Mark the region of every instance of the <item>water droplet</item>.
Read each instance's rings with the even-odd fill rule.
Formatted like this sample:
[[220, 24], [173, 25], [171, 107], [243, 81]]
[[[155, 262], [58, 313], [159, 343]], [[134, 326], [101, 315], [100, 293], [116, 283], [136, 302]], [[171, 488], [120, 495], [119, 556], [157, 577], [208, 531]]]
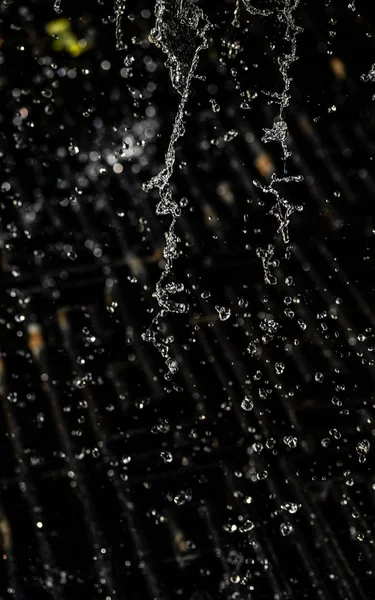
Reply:
[[245, 396], [241, 403], [241, 408], [246, 411], [250, 411], [253, 409], [254, 405], [252, 398], [249, 396]]
[[290, 535], [293, 531], [293, 527], [289, 522], [285, 522], [280, 525], [280, 529], [281, 535], [285, 537], [286, 536]]
[[186, 503], [187, 502], [191, 501], [192, 497], [191, 490], [182, 490], [176, 494], [173, 498], [173, 502], [177, 505], [180, 506]]
[[283, 503], [285, 504], [281, 505], [281, 509], [286, 511], [290, 513], [291, 514], [295, 514], [298, 510], [298, 505], [294, 503]]
[[215, 308], [219, 316], [219, 318], [221, 321], [225, 321], [229, 319], [231, 315], [231, 309], [227, 307], [223, 307], [216, 305]]
[[365, 439], [363, 439], [358, 443], [356, 447], [356, 451], [360, 457], [361, 458], [365, 458], [365, 456], [369, 453], [370, 449], [370, 444], [369, 440]]
[[79, 152], [79, 147], [71, 142], [69, 145], [68, 150], [71, 156], [77, 155]]
[[285, 444], [290, 448], [296, 448], [298, 443], [298, 441], [296, 437], [294, 436], [288, 435], [290, 436], [285, 436], [283, 439], [284, 444]]
[[254, 523], [250, 520], [246, 520], [240, 525], [239, 529], [240, 533], [241, 531], [242, 533], [251, 531], [254, 527]]
[[210, 101], [212, 108], [213, 112], [215, 112], [216, 113], [220, 111], [220, 107], [216, 101], [215, 99], [210, 99]]
[[166, 451], [162, 451], [160, 454], [160, 456], [166, 464], [167, 463], [171, 463], [173, 461], [173, 457], [171, 453], [172, 452]]
[[178, 364], [176, 360], [169, 357], [169, 358], [166, 359], [166, 365], [171, 374], [173, 374], [177, 373], [178, 369], [179, 369]]
[[284, 371], [285, 367], [284, 363], [275, 363], [275, 370], [278, 375], [281, 375]]

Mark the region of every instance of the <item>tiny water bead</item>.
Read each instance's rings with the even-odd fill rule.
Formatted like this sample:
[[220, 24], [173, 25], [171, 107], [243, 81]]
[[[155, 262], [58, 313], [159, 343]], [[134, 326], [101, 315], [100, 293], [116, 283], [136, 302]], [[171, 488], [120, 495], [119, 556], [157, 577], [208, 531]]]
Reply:
[[220, 107], [216, 101], [215, 99], [210, 99], [210, 101], [212, 108], [213, 112], [215, 112], [216, 113], [220, 111]]
[[253, 399], [249, 396], [245, 396], [241, 403], [241, 408], [245, 411], [250, 411], [254, 408], [254, 404]]
[[211, 292], [207, 290], [203, 291], [202, 290], [201, 295], [202, 299], [207, 299], [211, 296]]
[[239, 530], [241, 533], [245, 533], [250, 532], [253, 528], [254, 530], [254, 523], [250, 520], [246, 520], [239, 526]]
[[181, 490], [173, 497], [173, 501], [177, 506], [181, 506], [188, 502], [192, 501], [192, 495], [191, 490]]
[[291, 514], [295, 514], [298, 510], [299, 506], [297, 504], [288, 502], [281, 505], [281, 509], [290, 513]]
[[356, 447], [356, 451], [359, 457], [359, 461], [364, 463], [370, 450], [371, 445], [369, 440], [365, 439], [363, 439], [358, 443]]
[[160, 456], [165, 463], [171, 463], [173, 460], [173, 455], [168, 451], [162, 451], [160, 454]]
[[170, 373], [173, 374], [177, 373], [178, 369], [178, 364], [177, 360], [168, 357], [165, 362], [166, 362], [166, 365]]
[[275, 370], [278, 375], [280, 375], [284, 373], [285, 367], [284, 363], [282, 363], [278, 362], [280, 363], [275, 363]]
[[229, 319], [231, 315], [231, 310], [230, 308], [216, 305], [215, 308], [219, 316], [219, 318], [221, 321], [225, 321]]
[[298, 444], [298, 439], [294, 436], [288, 435], [290, 436], [284, 436], [283, 441], [285, 445], [292, 449], [296, 448]]
[[280, 525], [280, 531], [281, 535], [285, 537], [290, 535], [293, 531], [293, 527], [290, 522], [285, 522]]

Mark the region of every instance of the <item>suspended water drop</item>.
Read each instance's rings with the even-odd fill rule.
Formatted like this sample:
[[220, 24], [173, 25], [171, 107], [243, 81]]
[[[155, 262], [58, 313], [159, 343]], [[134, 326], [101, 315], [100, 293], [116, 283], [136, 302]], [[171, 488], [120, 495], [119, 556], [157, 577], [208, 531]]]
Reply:
[[55, 0], [54, 3], [54, 8], [55, 12], [59, 14], [62, 13], [61, 4], [62, 0]]
[[289, 522], [285, 522], [280, 525], [280, 529], [281, 535], [285, 537], [286, 536], [290, 535], [293, 531], [293, 527]]
[[69, 145], [68, 150], [71, 156], [77, 155], [79, 152], [79, 147], [72, 142]]
[[251, 531], [253, 528], [254, 530], [254, 523], [250, 520], [246, 520], [240, 525], [239, 530], [241, 533], [245, 533]]
[[364, 463], [367, 457], [365, 456], [369, 453], [370, 449], [370, 445], [371, 447], [369, 440], [365, 439], [363, 439], [358, 443], [356, 447], [356, 451], [359, 456], [359, 461]]
[[329, 430], [329, 434], [337, 440], [341, 439], [341, 433], [335, 428], [333, 428]]
[[210, 99], [210, 101], [212, 108], [213, 112], [215, 112], [216, 113], [220, 111], [220, 107], [216, 101], [215, 99]]
[[176, 505], [181, 506], [187, 502], [190, 502], [192, 498], [191, 490], [182, 490], [176, 494], [173, 498], [173, 501]]
[[241, 403], [241, 408], [246, 411], [250, 411], [254, 408], [254, 404], [252, 398], [249, 396], [245, 396]]
[[252, 445], [252, 449], [255, 450], [253, 451], [259, 453], [263, 451], [264, 445], [259, 442], [257, 442]]
[[290, 513], [291, 514], [295, 514], [298, 510], [298, 505], [294, 503], [283, 503], [285, 504], [281, 505], [281, 509], [286, 511]]
[[284, 363], [282, 363], [278, 362], [280, 363], [275, 363], [275, 370], [278, 375], [281, 375], [284, 371], [285, 367]]
[[368, 82], [368, 81], [375, 82], [375, 62], [371, 67], [369, 71], [366, 75], [362, 75], [361, 78], [363, 81]]
[[298, 443], [298, 439], [294, 436], [288, 435], [290, 436], [285, 436], [283, 439], [284, 444], [288, 446], [290, 448], [296, 448]]
[[85, 388], [88, 382], [88, 380], [87, 376], [82, 376], [84, 377], [77, 377], [73, 380], [73, 384], [75, 388], [81, 389]]
[[201, 293], [201, 297], [204, 299], [206, 299], [210, 297], [211, 296], [211, 292], [209, 291], [202, 291]]
[[269, 438], [266, 442], [266, 447], [267, 449], [271, 449], [274, 448], [276, 444], [276, 440], [273, 438]]
[[271, 319], [265, 319], [261, 322], [260, 327], [265, 331], [266, 331], [271, 334], [275, 334], [278, 330], [279, 329], [279, 325], [275, 320]]
[[172, 452], [166, 451], [162, 451], [160, 454], [160, 456], [165, 463], [170, 463], [173, 461], [173, 457], [171, 453]]
[[219, 318], [221, 321], [225, 321], [229, 319], [231, 315], [231, 309], [227, 307], [223, 307], [216, 305], [215, 308], [219, 316]]
[[178, 364], [176, 360], [169, 357], [166, 360], [166, 365], [168, 368], [171, 374], [175, 374], [178, 370]]
[[247, 352], [253, 356], [255, 356], [257, 353], [257, 347], [255, 343], [254, 342], [250, 342], [247, 348]]

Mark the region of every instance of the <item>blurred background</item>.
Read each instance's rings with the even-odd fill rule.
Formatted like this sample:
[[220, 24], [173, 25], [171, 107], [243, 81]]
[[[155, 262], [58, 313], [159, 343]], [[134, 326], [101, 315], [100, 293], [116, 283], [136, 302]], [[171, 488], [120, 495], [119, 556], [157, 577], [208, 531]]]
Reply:
[[[1, 599], [224, 600], [369, 600], [374, 597], [374, 531], [375, 485], [372, 440], [374, 433], [374, 311], [373, 260], [375, 21], [370, 2], [288, 0], [157, 3], [170, 63], [152, 31], [155, 25], [154, 0], [2, 1], [0, 5], [0, 161], [1, 328], [0, 393], [0, 595]], [[165, 312], [155, 327], [173, 362], [170, 370], [160, 352], [142, 337], [160, 308], [153, 292], [166, 264], [163, 252], [172, 216], [157, 214], [158, 192], [141, 187], [161, 171], [181, 97], [171, 80], [169, 68], [177, 55], [183, 75], [189, 72], [203, 22], [210, 23], [183, 114], [186, 132], [176, 142], [175, 166], [168, 185], [181, 214], [174, 230], [179, 239], [173, 269], [167, 279], [172, 300], [190, 307], [183, 313]], [[284, 112], [287, 132], [271, 136], [285, 95], [291, 85]], [[303, 177], [302, 181], [284, 181], [284, 151], [288, 151], [287, 176]], [[274, 199], [290, 224], [281, 230]], [[201, 8], [199, 26], [188, 16]], [[302, 30], [288, 38], [295, 24]]]

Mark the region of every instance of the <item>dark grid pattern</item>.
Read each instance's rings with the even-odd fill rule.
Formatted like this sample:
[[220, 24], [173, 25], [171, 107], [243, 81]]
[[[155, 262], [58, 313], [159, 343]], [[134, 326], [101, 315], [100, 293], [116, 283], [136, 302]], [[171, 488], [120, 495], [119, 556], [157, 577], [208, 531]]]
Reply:
[[[25, 230], [27, 204], [5, 207], [3, 219], [3, 283], [7, 292], [2, 308], [7, 342], [1, 362], [1, 419], [0, 519], [2, 598], [69, 598], [190, 599], [243, 598], [367, 600], [374, 597], [373, 550], [374, 494], [368, 461], [360, 465], [354, 447], [362, 437], [371, 438], [373, 421], [371, 331], [362, 342], [359, 335], [375, 325], [370, 260], [372, 245], [372, 195], [375, 185], [369, 160], [375, 141], [369, 93], [358, 86], [358, 70], [344, 41], [336, 46], [343, 53], [328, 60], [324, 51], [316, 59], [323, 68], [296, 78], [290, 115], [292, 162], [306, 182], [283, 190], [294, 204], [303, 199], [305, 211], [293, 217], [291, 257], [277, 266], [278, 286], [266, 286], [255, 247], [271, 241], [277, 225], [264, 207], [268, 200], [253, 186], [253, 178], [268, 178], [279, 162], [260, 142], [262, 127], [272, 119], [272, 110], [261, 102], [244, 121], [234, 99], [228, 70], [218, 65], [214, 48], [208, 64], [219, 90], [220, 113], [200, 109], [190, 117], [197, 138], [188, 135], [179, 153], [187, 168], [177, 170], [174, 182], [180, 195], [187, 194], [194, 212], [185, 211], [177, 227], [187, 245], [177, 271], [187, 282], [192, 313], [168, 320], [167, 330], [181, 370], [174, 381], [165, 383], [156, 351], [141, 341], [162, 253], [163, 229], [135, 174], [100, 182], [62, 207], [60, 198], [45, 199], [30, 235], [12, 240], [8, 223]], [[343, 107], [348, 119], [330, 117], [316, 122], [303, 97], [322, 78], [335, 97], [350, 95]], [[319, 38], [320, 16], [315, 21], [302, 9], [303, 38], [299, 68]], [[263, 336], [264, 315], [272, 315], [286, 336], [258, 344], [253, 356], [245, 348]], [[256, 23], [251, 49], [264, 67], [275, 69], [262, 38], [262, 23]], [[338, 15], [353, 28], [353, 36], [375, 53], [372, 41], [364, 35], [367, 26], [352, 13], [339, 11]], [[198, 141], [217, 139], [231, 128], [241, 133], [232, 143], [208, 148]], [[220, 323], [214, 305], [232, 306], [232, 319]], [[243, 395], [252, 389], [255, 410], [246, 413], [240, 408]], [[283, 441], [284, 436], [297, 436], [298, 446], [290, 449]], [[292, 523], [293, 533], [282, 537], [279, 525]], [[298, 511], [290, 514], [280, 506], [294, 502]], [[284, 361], [285, 373], [278, 376], [273, 366]], [[145, 245], [140, 217], [149, 229]], [[211, 298], [202, 300], [201, 290], [211, 290]], [[315, 381], [314, 372], [324, 375], [322, 384]], [[39, 186], [46, 185], [46, 174], [40, 174]], [[326, 311], [327, 317], [318, 321], [315, 314]], [[284, 253], [283, 243], [276, 240], [277, 251]], [[328, 448], [321, 445], [322, 438], [330, 438]], [[285, 295], [295, 299], [285, 306]], [[289, 306], [296, 318], [284, 313]], [[293, 285], [282, 283], [292, 275]], [[247, 213], [252, 226], [243, 223]], [[301, 330], [297, 318], [308, 326]]]

